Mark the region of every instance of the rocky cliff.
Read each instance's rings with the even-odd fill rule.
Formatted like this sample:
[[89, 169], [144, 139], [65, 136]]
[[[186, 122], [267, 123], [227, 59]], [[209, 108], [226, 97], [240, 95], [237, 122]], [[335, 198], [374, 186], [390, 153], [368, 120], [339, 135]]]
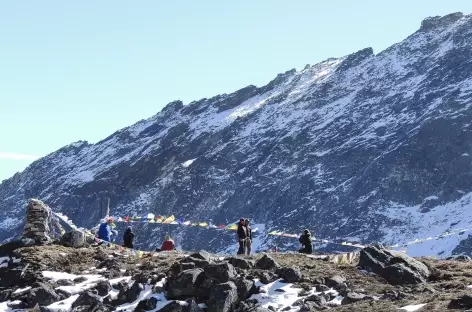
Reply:
[[[470, 226], [472, 211], [469, 207], [472, 191], [472, 15], [455, 14], [423, 20], [419, 30], [401, 42], [377, 54], [368, 48], [341, 58], [332, 58], [299, 71], [291, 70], [279, 75], [264, 87], [249, 86], [235, 92], [193, 102], [187, 105], [178, 101], [170, 103], [156, 115], [117, 132], [97, 143], [75, 142], [37, 161], [0, 185], [0, 212], [5, 218], [0, 221], [0, 242], [21, 234], [24, 202], [30, 197], [40, 198], [57, 211], [65, 212], [78, 226], [93, 227], [100, 219], [100, 199], [110, 198], [113, 215], [172, 214], [190, 220], [212, 220], [215, 224], [233, 222], [243, 215], [264, 226], [255, 243], [260, 250], [274, 243], [266, 233], [266, 229], [283, 230], [296, 233], [307, 227], [318, 237], [371, 242], [400, 243]], [[210, 230], [135, 224], [139, 248], [150, 248], [159, 245], [164, 234], [170, 232], [184, 249], [206, 248], [215, 251], [233, 251], [234, 233], [224, 232], [217, 236]], [[407, 249], [410, 254], [449, 255], [466, 235], [454, 235], [441, 240], [431, 240]], [[296, 248], [294, 241], [286, 239], [276, 242], [284, 248]]]

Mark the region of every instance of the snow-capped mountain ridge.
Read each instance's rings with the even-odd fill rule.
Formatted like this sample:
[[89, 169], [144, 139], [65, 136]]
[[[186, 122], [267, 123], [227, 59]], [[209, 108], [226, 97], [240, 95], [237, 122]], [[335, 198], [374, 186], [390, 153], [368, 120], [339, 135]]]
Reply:
[[[432, 222], [441, 207], [453, 207], [457, 214], [467, 211], [472, 167], [471, 153], [472, 53], [472, 15], [455, 14], [426, 19], [419, 30], [401, 42], [375, 55], [370, 47], [341, 58], [332, 58], [299, 71], [291, 70], [279, 75], [264, 87], [248, 86], [235, 92], [193, 102], [186, 106], [180, 101], [171, 102], [158, 114], [116, 132], [98, 143], [76, 142], [35, 162], [25, 171], [0, 184], [0, 196], [6, 198], [0, 205], [0, 211], [10, 211], [11, 218], [20, 218], [25, 199], [38, 196], [56, 210], [64, 212], [79, 226], [90, 226], [99, 220], [99, 203], [101, 198], [111, 197], [113, 212], [119, 215], [151, 213], [176, 215], [195, 220], [210, 219], [217, 223], [233, 221], [243, 214], [267, 227], [296, 232], [308, 226], [318, 236], [329, 238], [351, 238], [362, 242], [383, 241], [394, 243], [411, 240], [412, 236], [429, 237], [429, 232], [449, 228], [448, 219]], [[204, 247], [212, 237], [203, 231], [185, 243]], [[162, 228], [142, 227], [143, 237], [160, 237]], [[0, 230], [0, 240], [19, 232], [20, 224]], [[225, 249], [233, 237], [214, 244], [215, 251]], [[436, 243], [432, 253], [436, 254], [446, 249]], [[152, 240], [148, 238], [142, 246], [152, 246]], [[270, 244], [270, 238], [263, 236], [261, 240]], [[466, 219], [459, 225], [464, 226], [470, 221]]]

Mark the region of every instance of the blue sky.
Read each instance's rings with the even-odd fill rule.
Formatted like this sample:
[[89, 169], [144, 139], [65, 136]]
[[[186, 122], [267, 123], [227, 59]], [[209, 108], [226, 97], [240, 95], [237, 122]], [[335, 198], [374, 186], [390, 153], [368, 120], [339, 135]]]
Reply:
[[24, 2], [11, 0], [0, 3], [0, 161], [0, 181], [23, 169], [36, 157], [43, 156], [69, 143], [80, 140], [95, 142], [119, 129], [156, 114], [168, 102], [179, 99], [187, 103], [201, 98], [234, 91], [250, 84], [263, 85], [280, 73], [293, 68], [301, 69], [307, 64], [314, 64], [327, 58], [343, 56], [366, 47], [373, 47], [376, 53], [401, 40], [417, 30], [425, 17], [461, 11], [465, 13], [472, 13], [472, 0], [408, 0], [385, 1], [315, 0], [283, 1], [279, 0], [197, 1], [122, 1], [118, 0], [82, 1], [52, 1], [48, 0]]

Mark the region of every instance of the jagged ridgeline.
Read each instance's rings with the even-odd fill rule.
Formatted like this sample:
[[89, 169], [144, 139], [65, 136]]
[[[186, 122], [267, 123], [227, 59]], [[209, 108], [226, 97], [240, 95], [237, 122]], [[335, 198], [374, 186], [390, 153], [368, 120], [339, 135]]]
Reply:
[[[183, 217], [187, 220], [211, 221], [215, 224], [227, 224], [245, 216], [267, 229], [259, 233], [254, 248], [260, 250], [276, 245], [283, 250], [299, 248], [297, 240], [283, 239], [274, 240], [266, 234], [268, 229], [297, 233], [307, 228], [318, 237], [369, 243], [379, 241], [392, 244], [428, 237], [469, 226], [472, 212], [468, 207], [472, 194], [471, 174], [472, 108], [472, 16], [457, 13], [424, 20], [420, 29], [404, 40], [376, 54], [369, 48], [341, 58], [332, 58], [299, 71], [291, 70], [279, 75], [264, 87], [249, 86], [235, 92], [193, 102], [187, 105], [177, 101], [169, 104], [155, 116], [118, 131], [99, 143], [76, 142], [40, 159], [0, 185], [0, 212], [4, 217], [0, 222], [0, 242], [21, 234], [24, 203], [30, 197], [40, 198], [55, 210], [65, 213], [79, 226], [90, 228], [100, 221], [100, 199], [110, 198], [112, 214], [121, 216], [150, 213]], [[161, 244], [164, 234], [170, 234], [183, 249], [235, 252], [236, 244], [234, 233], [216, 233], [203, 229], [135, 224], [137, 248], [150, 249]], [[470, 253], [465, 236], [455, 235], [414, 245], [407, 252], [413, 255], [449, 255], [460, 242], [462, 251]]]

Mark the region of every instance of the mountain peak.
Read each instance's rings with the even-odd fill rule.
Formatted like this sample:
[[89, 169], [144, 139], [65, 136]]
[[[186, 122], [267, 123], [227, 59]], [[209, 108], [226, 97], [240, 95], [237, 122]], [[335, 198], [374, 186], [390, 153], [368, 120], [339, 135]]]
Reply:
[[[66, 214], [80, 226], [94, 225], [103, 215], [99, 203], [109, 197], [114, 216], [171, 215], [195, 222], [226, 224], [243, 216], [250, 218], [260, 227], [257, 250], [274, 244], [294, 251], [298, 242], [275, 238], [268, 234], [273, 231], [294, 234], [308, 227], [317, 237], [372, 243], [401, 244], [438, 235], [445, 231], [459, 231], [470, 226], [472, 215], [469, 204], [472, 200], [472, 129], [472, 52], [471, 19], [458, 12], [442, 17], [429, 18], [422, 23], [422, 30], [376, 55], [370, 47], [340, 58], [332, 58], [299, 71], [294, 69], [278, 75], [264, 87], [250, 85], [235, 92], [196, 101], [186, 106], [180, 101], [171, 102], [158, 114], [120, 131], [93, 145], [74, 144], [83, 147], [57, 152], [39, 160], [11, 181], [0, 184], [0, 212], [9, 218], [0, 221], [0, 241], [13, 236], [22, 226], [17, 220], [23, 209], [18, 204], [31, 197], [42, 198], [51, 207]], [[140, 246], [149, 248], [167, 231], [185, 248], [210, 248], [214, 251], [229, 251], [235, 246], [233, 233], [222, 232], [215, 241], [214, 233], [198, 227], [164, 227], [153, 224], [137, 228]], [[461, 238], [448, 236], [442, 240], [430, 239], [421, 247], [406, 245], [411, 255], [450, 255]], [[327, 245], [326, 249], [337, 249], [337, 245]]]
[[461, 12], [455, 12], [457, 13], [453, 13], [443, 16], [439, 16], [429, 17], [422, 21], [420, 29], [420, 31], [428, 31], [439, 27], [443, 27], [451, 24], [455, 22], [464, 17], [464, 14]]

